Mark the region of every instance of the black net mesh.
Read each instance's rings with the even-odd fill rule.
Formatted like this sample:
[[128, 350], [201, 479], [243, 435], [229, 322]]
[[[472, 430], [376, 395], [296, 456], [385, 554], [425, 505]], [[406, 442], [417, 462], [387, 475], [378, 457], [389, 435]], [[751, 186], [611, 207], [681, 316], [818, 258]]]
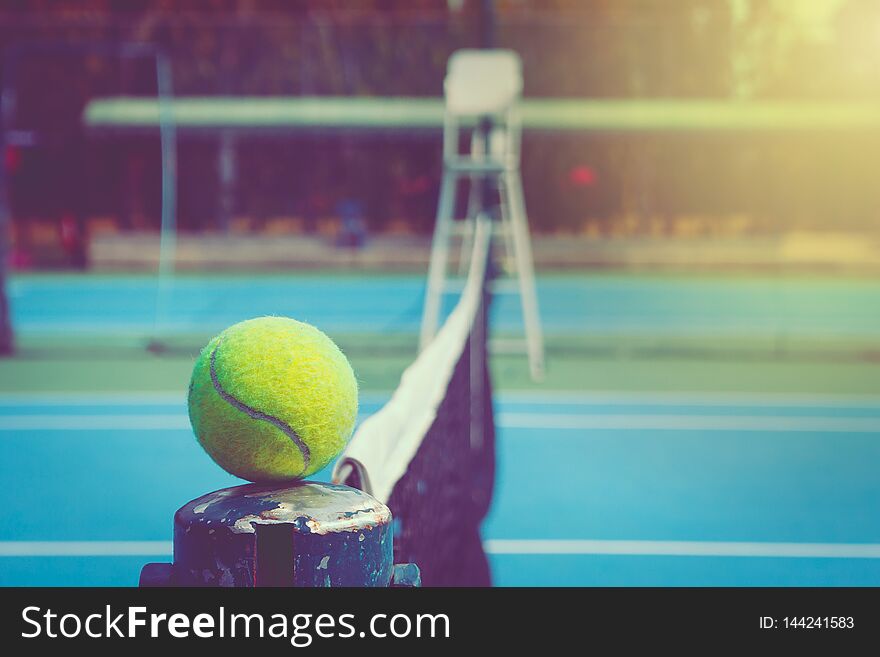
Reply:
[[396, 563], [416, 563], [421, 569], [423, 584], [427, 586], [487, 586], [491, 583], [488, 565], [480, 537], [480, 526], [489, 508], [494, 484], [494, 426], [486, 342], [486, 308], [489, 298], [484, 286], [483, 302], [463, 353], [459, 355], [446, 395], [405, 476], [396, 483], [388, 503], [393, 513], [395, 525], [394, 544]]
[[[487, 320], [490, 297], [488, 283], [491, 267], [487, 265], [481, 275], [479, 301], [462, 351], [443, 355], [456, 362], [432, 423], [423, 436], [405, 474], [395, 482], [387, 501], [394, 518], [394, 541], [395, 563], [414, 563], [420, 567], [423, 586], [489, 586], [491, 582], [489, 567], [480, 536], [480, 526], [490, 506], [493, 491], [495, 468], [495, 436], [487, 341]], [[346, 483], [358, 487], [369, 487], [356, 470], [347, 475]], [[367, 470], [365, 477], [375, 479], [383, 474]]]

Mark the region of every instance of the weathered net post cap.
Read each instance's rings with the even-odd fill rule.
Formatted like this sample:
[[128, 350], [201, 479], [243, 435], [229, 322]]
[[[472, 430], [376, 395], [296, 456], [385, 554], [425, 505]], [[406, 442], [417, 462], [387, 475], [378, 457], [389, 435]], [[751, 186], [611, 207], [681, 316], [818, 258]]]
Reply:
[[387, 506], [360, 490], [342, 485], [303, 481], [280, 484], [251, 484], [222, 489], [202, 496], [182, 506], [174, 516], [174, 564], [146, 564], [141, 573], [140, 586], [188, 586], [249, 587], [272, 586], [321, 587], [371, 587], [419, 585], [418, 570], [411, 564], [393, 565], [392, 515]]

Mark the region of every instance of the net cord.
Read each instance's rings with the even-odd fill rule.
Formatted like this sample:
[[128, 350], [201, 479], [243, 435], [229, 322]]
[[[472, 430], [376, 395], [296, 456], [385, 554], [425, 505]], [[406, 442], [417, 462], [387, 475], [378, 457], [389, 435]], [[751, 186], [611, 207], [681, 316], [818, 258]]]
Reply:
[[404, 372], [399, 385], [386, 405], [362, 423], [334, 467], [332, 479], [335, 483], [344, 483], [353, 471], [368, 475], [357, 479], [369, 482], [369, 494], [386, 504], [397, 481], [404, 476], [421, 443], [422, 438], [431, 427], [450, 383], [458, 357], [463, 351], [480, 312], [491, 239], [491, 220], [482, 214], [475, 218], [475, 229], [468, 276], [458, 303], [433, 340]]

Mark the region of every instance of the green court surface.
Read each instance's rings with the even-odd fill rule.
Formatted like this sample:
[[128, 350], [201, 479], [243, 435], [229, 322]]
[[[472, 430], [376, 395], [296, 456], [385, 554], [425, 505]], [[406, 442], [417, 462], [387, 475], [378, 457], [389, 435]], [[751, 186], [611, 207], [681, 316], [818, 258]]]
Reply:
[[[501, 354], [493, 357], [494, 384], [501, 390], [634, 391], [693, 391], [850, 394], [880, 394], [880, 357], [864, 359], [855, 352], [831, 351], [827, 353], [785, 352], [775, 355], [765, 350], [705, 343], [672, 347], [627, 345], [625, 341], [597, 340], [573, 350], [569, 344], [551, 339], [548, 345], [548, 371], [543, 383], [531, 382], [522, 356]], [[200, 341], [184, 341], [165, 354], [153, 355], [140, 344], [125, 343], [101, 345], [72, 339], [33, 340], [26, 337], [20, 341], [18, 358], [0, 361], [0, 392], [83, 391], [166, 391], [179, 389], [188, 378]], [[363, 390], [390, 391], [396, 386], [403, 370], [416, 354], [414, 339], [389, 341], [384, 335], [338, 336], [338, 341], [352, 361]]]

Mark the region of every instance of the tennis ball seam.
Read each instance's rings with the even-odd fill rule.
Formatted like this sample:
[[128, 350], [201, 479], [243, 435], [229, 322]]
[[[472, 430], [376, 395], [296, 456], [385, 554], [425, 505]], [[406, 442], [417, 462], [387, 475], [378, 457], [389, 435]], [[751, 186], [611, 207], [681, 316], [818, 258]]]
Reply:
[[310, 461], [310, 450], [308, 446], [291, 426], [280, 419], [251, 407], [245, 404], [224, 390], [216, 372], [216, 355], [222, 340], [218, 341], [210, 355], [209, 362], [210, 377], [215, 390], [222, 399], [238, 410], [255, 419], [265, 421], [271, 424], [287, 435], [300, 451], [303, 461], [303, 473], [308, 469]]

